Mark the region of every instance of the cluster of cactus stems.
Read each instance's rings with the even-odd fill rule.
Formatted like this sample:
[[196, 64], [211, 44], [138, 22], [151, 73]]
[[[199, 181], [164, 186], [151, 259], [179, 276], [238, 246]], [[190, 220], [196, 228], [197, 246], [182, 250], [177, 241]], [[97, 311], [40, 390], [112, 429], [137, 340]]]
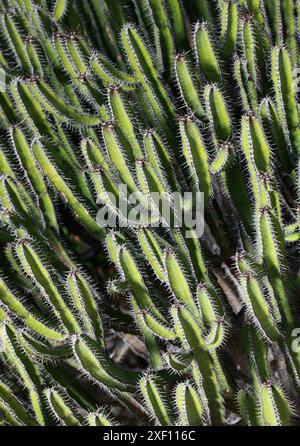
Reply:
[[[238, 424], [254, 426], [292, 425], [298, 422], [300, 385], [300, 344], [295, 337], [300, 317], [300, 133], [297, 68], [299, 64], [300, 1], [291, 0], [0, 0], [0, 67], [6, 78], [6, 88], [0, 92], [0, 415], [1, 425], [44, 426], [181, 425], [185, 426]], [[111, 196], [121, 203], [120, 183], [142, 198], [153, 192], [163, 193], [168, 202], [172, 192], [204, 192], [205, 228], [203, 238], [187, 237], [185, 228], [145, 225], [105, 229], [96, 222], [97, 210], [105, 205], [112, 214], [116, 212]], [[114, 354], [115, 339], [123, 340], [125, 359]]]

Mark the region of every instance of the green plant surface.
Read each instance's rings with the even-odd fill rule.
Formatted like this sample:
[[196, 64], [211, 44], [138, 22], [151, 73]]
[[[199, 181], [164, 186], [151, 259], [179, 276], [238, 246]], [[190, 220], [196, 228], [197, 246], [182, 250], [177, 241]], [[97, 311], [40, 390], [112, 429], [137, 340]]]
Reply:
[[[187, 426], [228, 425], [287, 426], [300, 424], [300, 344], [299, 340], [300, 252], [300, 145], [299, 62], [300, 9], [298, 0], [72, 0], [0, 0], [0, 68], [5, 74], [5, 83], [0, 90], [0, 424], [6, 426], [120, 426], [132, 425]], [[141, 217], [139, 226], [124, 224], [125, 217], [118, 214], [116, 227], [101, 227], [97, 215], [104, 206], [112, 217], [123, 204], [133, 210], [133, 203], [119, 190], [124, 184], [143, 209], [153, 209], [151, 224]], [[195, 193], [203, 193], [204, 231], [200, 238], [191, 224], [176, 227], [177, 210], [171, 194], [176, 192], [180, 197], [179, 210], [196, 209]], [[163, 205], [169, 205], [171, 225], [166, 226]], [[151, 193], [163, 194], [163, 203], [154, 203]], [[186, 191], [194, 192], [193, 198], [183, 199]]]

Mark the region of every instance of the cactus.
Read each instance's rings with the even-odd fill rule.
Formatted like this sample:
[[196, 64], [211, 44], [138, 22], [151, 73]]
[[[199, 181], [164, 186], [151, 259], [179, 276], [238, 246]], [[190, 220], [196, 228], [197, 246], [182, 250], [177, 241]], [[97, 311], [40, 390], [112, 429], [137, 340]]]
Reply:
[[[213, 425], [286, 426], [299, 424], [300, 356], [298, 333], [300, 278], [300, 127], [298, 86], [300, 13], [298, 1], [236, 0], [172, 0], [72, 1], [2, 0], [0, 4], [0, 70], [6, 74], [6, 88], [0, 87], [0, 424], [8, 426], [116, 426], [124, 425], [197, 426]], [[191, 210], [194, 220], [202, 196], [204, 232], [200, 235], [190, 221], [177, 225], [179, 214]], [[138, 218], [130, 219], [123, 213], [124, 207]], [[100, 217], [116, 224], [104, 226]], [[161, 201], [155, 202], [154, 193], [160, 193]], [[150, 223], [144, 212], [152, 210]]]

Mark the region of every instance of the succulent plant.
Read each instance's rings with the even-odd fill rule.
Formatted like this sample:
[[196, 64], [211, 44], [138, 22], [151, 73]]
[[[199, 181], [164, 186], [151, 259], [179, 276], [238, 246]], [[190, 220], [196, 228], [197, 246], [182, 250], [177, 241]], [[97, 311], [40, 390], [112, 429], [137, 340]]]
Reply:
[[[299, 423], [300, 361], [299, 323], [300, 271], [300, 137], [298, 80], [299, 64], [300, 3], [293, 0], [1, 0], [0, 89], [0, 424], [21, 426], [206, 425], [246, 424], [252, 426], [290, 425]], [[153, 204], [151, 194], [158, 192], [169, 206], [173, 224], [177, 216], [171, 194], [179, 194], [181, 211], [189, 206], [194, 213], [201, 191], [204, 210], [204, 231], [200, 238], [192, 226], [165, 225], [161, 205]], [[119, 211], [120, 206], [134, 207], [128, 196], [121, 193], [120, 184], [137, 197], [141, 207], [154, 206], [153, 224], [127, 224]], [[113, 229], [99, 223], [98, 212], [103, 209], [118, 222]], [[183, 195], [190, 190], [192, 199], [186, 202]]]

